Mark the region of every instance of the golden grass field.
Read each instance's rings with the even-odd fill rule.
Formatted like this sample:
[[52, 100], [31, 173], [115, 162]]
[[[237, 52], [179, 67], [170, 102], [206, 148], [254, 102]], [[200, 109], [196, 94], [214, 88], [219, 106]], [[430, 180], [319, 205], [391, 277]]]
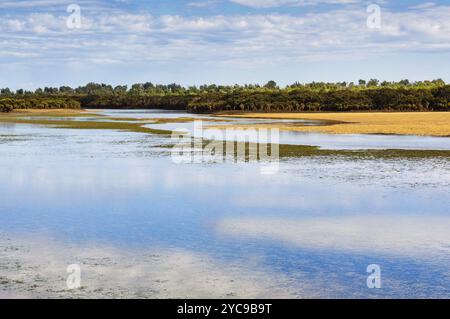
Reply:
[[227, 114], [219, 116], [246, 118], [259, 118], [269, 119], [318, 120], [325, 121], [324, 125], [318, 126], [307, 126], [291, 123], [270, 123], [251, 125], [234, 125], [231, 127], [240, 128], [258, 127], [261, 128], [278, 128], [281, 130], [307, 132], [313, 132], [335, 134], [387, 134], [450, 137], [450, 112], [405, 112], [401, 113], [257, 113]]

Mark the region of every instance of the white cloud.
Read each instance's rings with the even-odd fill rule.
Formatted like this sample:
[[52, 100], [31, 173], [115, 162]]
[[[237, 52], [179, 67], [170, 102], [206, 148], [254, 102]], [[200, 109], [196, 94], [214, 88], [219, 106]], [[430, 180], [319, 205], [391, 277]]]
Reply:
[[202, 1], [195, 1], [188, 3], [188, 6], [199, 8], [203, 8], [212, 6], [218, 3], [218, 1], [216, 0], [206, 0]]
[[411, 9], [417, 9], [417, 10], [430, 8], [436, 6], [436, 3], [432, 2], [427, 2], [417, 5], [411, 7]]
[[241, 5], [250, 7], [255, 8], [270, 8], [279, 7], [287, 5], [296, 6], [306, 5], [323, 4], [346, 4], [359, 3], [361, 0], [230, 0], [230, 1]]
[[6, 9], [29, 8], [34, 9], [39, 7], [62, 6], [66, 5], [70, 3], [73, 3], [73, 1], [67, 0], [25, 0], [13, 1], [3, 0], [1, 1], [0, 2], [0, 8]]
[[[51, 240], [42, 238], [8, 239], [0, 237], [0, 260], [2, 285], [0, 285], [0, 296], [35, 298], [195, 298], [228, 298], [232, 296], [239, 298], [291, 298], [298, 297], [298, 289], [292, 285], [286, 276], [269, 271], [253, 263], [249, 264], [216, 260], [206, 255], [191, 251], [162, 248], [144, 249], [132, 251], [96, 245], [77, 246], [57, 243]], [[75, 263], [79, 264], [82, 271], [81, 290], [68, 290], [66, 284], [67, 266]]]
[[380, 215], [362, 215], [356, 216], [319, 217], [309, 218], [242, 218], [226, 219], [218, 223], [217, 229], [220, 234], [241, 238], [246, 237], [264, 240], [273, 240], [308, 249], [320, 249], [373, 254], [381, 254], [416, 257], [443, 256], [450, 256], [450, 218], [435, 216], [397, 216], [393, 217]]
[[450, 6], [429, 6], [425, 9], [400, 12], [382, 11], [382, 27], [379, 31], [366, 28], [367, 13], [364, 8], [343, 8], [330, 11], [297, 15], [281, 14], [222, 15], [198, 17], [189, 17], [177, 15], [154, 16], [147, 14], [126, 13], [82, 15], [82, 30], [69, 30], [66, 26], [66, 16], [47, 13], [28, 14], [23, 17], [5, 16], [0, 21], [1, 40], [0, 45], [1, 57], [17, 57], [19, 53], [24, 55], [32, 53], [43, 59], [54, 61], [78, 59], [82, 61], [97, 61], [107, 56], [108, 60], [120, 62], [135, 61], [182, 60], [186, 59], [208, 61], [216, 63], [275, 63], [343, 58], [350, 59], [386, 53], [428, 51], [442, 52], [450, 49]]

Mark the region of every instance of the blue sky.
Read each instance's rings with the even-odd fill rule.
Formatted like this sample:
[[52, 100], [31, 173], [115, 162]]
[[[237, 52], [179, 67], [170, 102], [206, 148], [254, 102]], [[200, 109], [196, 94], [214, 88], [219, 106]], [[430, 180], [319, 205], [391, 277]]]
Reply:
[[[115, 85], [151, 81], [155, 83], [180, 83], [184, 85], [197, 85], [207, 83], [229, 84], [264, 83], [272, 79], [283, 85], [295, 82], [326, 81], [356, 81], [361, 78], [428, 80], [440, 78], [450, 82], [450, 1], [332, 0], [202, 0], [148, 1], [126, 0], [107, 1], [101, 0], [22, 0], [18, 1], [0, 0], [0, 87], [34, 89], [42, 86], [81, 85], [92, 81]], [[77, 4], [81, 9], [81, 28], [69, 29], [66, 22], [70, 14], [66, 11], [68, 4]], [[369, 28], [366, 23], [369, 16], [367, 9], [370, 4], [380, 5], [381, 28]]]

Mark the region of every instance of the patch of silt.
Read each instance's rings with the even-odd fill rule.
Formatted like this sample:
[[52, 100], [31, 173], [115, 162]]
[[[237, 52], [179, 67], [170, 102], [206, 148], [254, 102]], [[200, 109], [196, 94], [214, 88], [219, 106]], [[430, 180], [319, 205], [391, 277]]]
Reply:
[[[167, 250], [159, 249], [143, 251], [127, 251], [109, 247], [89, 246], [75, 246], [65, 245], [42, 239], [32, 239], [14, 240], [0, 235], [0, 298], [295, 298], [301, 297], [290, 287], [286, 278], [242, 265], [217, 261], [207, 256], [192, 252], [180, 250]], [[66, 282], [69, 275], [67, 267], [74, 264], [79, 265], [81, 270], [81, 288], [70, 290]]]

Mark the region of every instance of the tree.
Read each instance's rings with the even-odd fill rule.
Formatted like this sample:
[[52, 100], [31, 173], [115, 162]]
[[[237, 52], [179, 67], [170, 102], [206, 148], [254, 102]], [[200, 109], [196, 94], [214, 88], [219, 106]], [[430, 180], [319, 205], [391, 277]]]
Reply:
[[136, 95], [143, 95], [144, 93], [144, 88], [142, 84], [133, 84], [131, 88], [130, 93]]
[[143, 84], [144, 91], [145, 89], [146, 91], [150, 89], [154, 88], [154, 84], [150, 82], [147, 82]]
[[403, 86], [408, 86], [410, 85], [410, 81], [407, 79], [406, 79], [399, 81], [399, 84]]
[[62, 86], [59, 88], [59, 92], [63, 94], [72, 94], [74, 91], [71, 87], [67, 86]]
[[3, 88], [3, 90], [2, 88], [0, 92], [1, 94], [2, 95], [8, 96], [13, 94], [12, 93], [10, 89], [8, 88]]
[[270, 89], [276, 89], [277, 87], [277, 83], [274, 81], [272, 80], [268, 82], [264, 87]]
[[368, 87], [377, 87], [379, 84], [379, 80], [375, 79], [370, 79], [367, 84]]
[[114, 94], [118, 95], [122, 95], [126, 94], [127, 90], [128, 89], [126, 85], [120, 85], [116, 86], [113, 90]]
[[203, 85], [199, 87], [194, 86], [187, 88], [175, 83], [165, 85], [148, 82], [133, 84], [129, 91], [126, 85], [113, 87], [107, 84], [89, 83], [74, 89], [64, 85], [59, 88], [46, 87], [31, 93], [20, 88], [15, 95], [9, 88], [0, 89], [1, 111], [8, 111], [15, 108], [144, 108], [155, 108], [196, 112], [235, 111], [263, 112], [276, 111], [282, 112], [303, 111], [368, 111], [375, 110], [426, 111], [450, 111], [450, 86], [440, 79], [432, 81], [412, 82], [405, 80], [398, 82], [380, 82], [374, 78], [367, 82], [361, 79], [357, 84], [342, 82], [333, 83], [323, 82], [302, 83], [297, 82], [284, 88], [279, 88], [274, 80], [262, 86], [256, 84], [234, 85]]

